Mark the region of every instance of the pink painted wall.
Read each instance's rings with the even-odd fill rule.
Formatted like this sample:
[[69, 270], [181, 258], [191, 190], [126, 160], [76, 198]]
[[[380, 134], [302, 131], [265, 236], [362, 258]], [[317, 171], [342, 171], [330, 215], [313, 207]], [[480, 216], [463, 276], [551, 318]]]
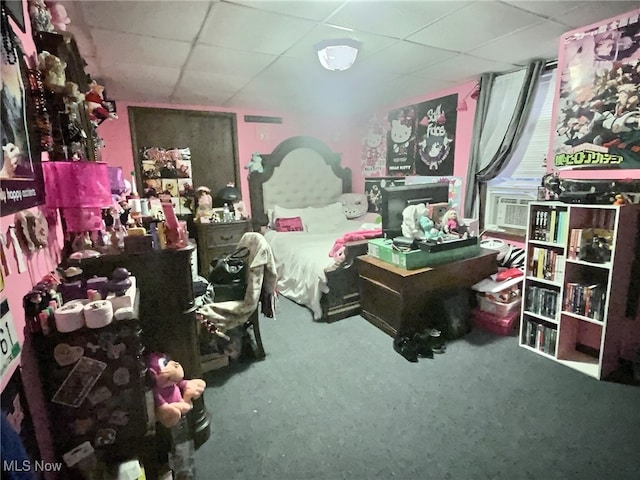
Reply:
[[[7, 299], [14, 323], [15, 329], [22, 345], [22, 351], [19, 362], [21, 369], [26, 398], [33, 421], [37, 440], [41, 455], [41, 460], [48, 462], [56, 461], [52, 443], [50, 429], [44, 406], [44, 395], [40, 385], [34, 353], [29, 342], [24, 343], [24, 311], [22, 307], [22, 298], [40, 278], [55, 268], [59, 262], [58, 256], [63, 243], [57, 240], [63, 238], [58, 224], [50, 233], [49, 239], [53, 244], [50, 249], [38, 251], [27, 259], [27, 268], [25, 272], [19, 273], [13, 249], [9, 250], [7, 257], [9, 267], [12, 273], [4, 278], [5, 288], [0, 294], [0, 299]], [[26, 32], [22, 33], [10, 17], [9, 21], [11, 27], [22, 44], [29, 67], [36, 67], [36, 49], [33, 40], [27, 5], [25, 0], [23, 6]], [[15, 224], [13, 215], [0, 217], [0, 231], [6, 233], [10, 225]], [[15, 363], [3, 374], [0, 391], [4, 390], [7, 383], [19, 364]], [[54, 472], [45, 472], [44, 477], [48, 480], [54, 480], [58, 478]], [[52, 239], [52, 233], [58, 236]], [[35, 211], [37, 207], [29, 210]]]
[[[237, 137], [242, 196], [247, 207], [250, 208], [247, 172], [244, 167], [250, 160], [252, 152], [269, 153], [280, 143], [289, 137], [301, 135], [315, 137], [323, 141], [334, 151], [342, 154], [342, 166], [352, 168], [355, 178], [359, 167], [360, 157], [359, 146], [350, 133], [354, 128], [350, 119], [327, 118], [243, 109], [232, 110], [221, 108], [189, 105], [151, 104], [137, 103], [133, 104], [118, 102], [118, 110], [119, 118], [105, 122], [98, 127], [98, 134], [103, 138], [105, 145], [101, 152], [102, 160], [113, 166], [122, 167], [125, 177], [130, 179], [130, 173], [133, 169], [133, 155], [127, 106], [137, 106], [151, 108], [166, 108], [237, 113]], [[283, 124], [248, 123], [243, 120], [245, 115], [279, 116], [283, 118]]]

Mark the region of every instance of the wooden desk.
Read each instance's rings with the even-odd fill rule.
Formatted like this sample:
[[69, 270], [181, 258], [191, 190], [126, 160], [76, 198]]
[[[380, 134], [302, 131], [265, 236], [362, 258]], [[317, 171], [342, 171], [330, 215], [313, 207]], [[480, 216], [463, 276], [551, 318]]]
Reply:
[[483, 249], [476, 256], [435, 267], [430, 267], [413, 270], [406, 270], [368, 255], [357, 257], [357, 263], [359, 278], [360, 300], [362, 308], [362, 316], [374, 325], [393, 337], [399, 333], [410, 332], [423, 330], [428, 324], [429, 305], [436, 298], [441, 298], [445, 294], [461, 288], [467, 288], [497, 271], [497, 251]]

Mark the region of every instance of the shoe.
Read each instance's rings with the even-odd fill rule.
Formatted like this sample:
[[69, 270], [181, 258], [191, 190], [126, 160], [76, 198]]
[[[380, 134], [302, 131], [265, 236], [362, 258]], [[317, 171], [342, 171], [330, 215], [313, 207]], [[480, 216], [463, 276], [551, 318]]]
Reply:
[[417, 344], [409, 337], [404, 336], [394, 339], [393, 346], [394, 350], [401, 355], [408, 361], [413, 363], [418, 362], [418, 353]]

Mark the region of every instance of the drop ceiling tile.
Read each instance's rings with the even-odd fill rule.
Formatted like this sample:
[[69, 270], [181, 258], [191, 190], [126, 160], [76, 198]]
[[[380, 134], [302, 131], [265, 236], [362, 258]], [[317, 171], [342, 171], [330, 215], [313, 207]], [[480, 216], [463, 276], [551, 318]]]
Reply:
[[354, 1], [347, 4], [329, 19], [328, 23], [343, 27], [350, 28], [360, 31], [371, 32], [396, 38], [403, 38], [422, 27], [463, 7], [470, 2], [434, 1], [423, 2], [413, 1]]
[[640, 1], [635, 0], [633, 1], [602, 1], [586, 2], [579, 8], [561, 15], [556, 16], [557, 20], [573, 29], [599, 22], [640, 8]]
[[229, 93], [221, 91], [208, 91], [183, 86], [179, 86], [173, 94], [171, 98], [171, 103], [180, 104], [210, 106], [219, 106], [224, 104], [227, 100], [233, 96], [233, 93]]
[[386, 100], [385, 104], [388, 105], [404, 100], [408, 101], [412, 98], [422, 96], [426, 96], [430, 93], [451, 87], [455, 84], [447, 81], [433, 78], [429, 79], [406, 75], [397, 77], [392, 81], [385, 85], [382, 94]]
[[555, 0], [557, 1], [541, 0], [534, 1], [528, 0], [503, 0], [504, 2], [514, 6], [548, 18], [553, 18], [558, 15], [565, 13], [571, 10], [584, 5], [585, 1], [581, 1]]
[[364, 59], [362, 63], [365, 65], [375, 65], [378, 70], [392, 72], [399, 75], [411, 73], [432, 64], [454, 56], [455, 52], [443, 50], [405, 41], [398, 41], [390, 46]]
[[540, 18], [532, 13], [525, 12], [505, 4], [479, 1], [471, 4], [426, 27], [418, 32], [408, 37], [409, 40], [425, 45], [463, 52], [467, 51], [492, 39], [540, 22]]
[[109, 31], [101, 29], [94, 29], [93, 35], [97, 48], [97, 55], [101, 62], [114, 63], [138, 63], [142, 65], [150, 65], [180, 68], [185, 62], [191, 47], [189, 43], [177, 41]]
[[141, 64], [116, 62], [112, 64], [102, 64], [105, 85], [108, 97], [117, 100], [126, 100], [147, 101], [152, 98], [158, 101], [168, 102], [173, 91], [180, 74], [180, 69], [142, 65]]
[[293, 1], [249, 0], [230, 0], [230, 3], [235, 3], [270, 12], [312, 20], [321, 21], [326, 18], [340, 6], [345, 2], [343, 1]]
[[195, 37], [200, 29], [209, 7], [209, 3], [200, 1], [176, 1], [170, 2], [128, 1], [124, 2], [106, 1], [85, 1], [81, 3], [85, 19], [90, 26], [109, 30], [191, 42]]
[[178, 85], [178, 89], [189, 89], [201, 91], [204, 95], [207, 92], [222, 92], [226, 94], [231, 94], [237, 91], [251, 80], [251, 76], [245, 75], [221, 74], [191, 70], [188, 70], [183, 73]]
[[414, 76], [426, 78], [438, 79], [456, 83], [461, 83], [470, 79], [479, 77], [484, 72], [500, 72], [512, 70], [516, 67], [512, 64], [479, 58], [469, 55], [461, 54], [457, 56], [430, 66], [413, 74]]
[[311, 21], [282, 16], [238, 5], [225, 3], [216, 3], [208, 19], [199, 39], [202, 44], [212, 45], [241, 50], [278, 55], [285, 51], [306, 34], [315, 25]]
[[316, 52], [314, 45], [322, 40], [344, 38], [350, 38], [359, 41], [362, 45], [358, 54], [358, 58], [364, 58], [390, 45], [396, 41], [391, 38], [364, 32], [348, 32], [334, 28], [329, 25], [318, 25], [283, 54], [290, 57], [303, 58], [310, 56], [317, 58]]
[[566, 31], [566, 26], [546, 21], [539, 24], [505, 36], [469, 51], [472, 55], [492, 60], [522, 65], [532, 58], [554, 59], [558, 57], [559, 41], [560, 36]]
[[198, 44], [193, 49], [185, 68], [189, 70], [196, 70], [202, 72], [206, 72], [251, 77], [275, 60], [277, 56], [273, 55], [236, 50], [213, 46]]

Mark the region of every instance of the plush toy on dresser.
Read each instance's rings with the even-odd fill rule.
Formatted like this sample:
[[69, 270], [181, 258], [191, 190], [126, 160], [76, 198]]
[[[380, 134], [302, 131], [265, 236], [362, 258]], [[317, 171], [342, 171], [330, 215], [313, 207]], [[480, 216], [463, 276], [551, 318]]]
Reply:
[[154, 352], [149, 355], [148, 363], [149, 371], [154, 384], [155, 411], [157, 419], [165, 427], [170, 428], [178, 424], [182, 416], [190, 411], [193, 407], [192, 400], [198, 398], [203, 394], [206, 384], [202, 379], [185, 380], [183, 367], [176, 361], [171, 360], [166, 354]]

